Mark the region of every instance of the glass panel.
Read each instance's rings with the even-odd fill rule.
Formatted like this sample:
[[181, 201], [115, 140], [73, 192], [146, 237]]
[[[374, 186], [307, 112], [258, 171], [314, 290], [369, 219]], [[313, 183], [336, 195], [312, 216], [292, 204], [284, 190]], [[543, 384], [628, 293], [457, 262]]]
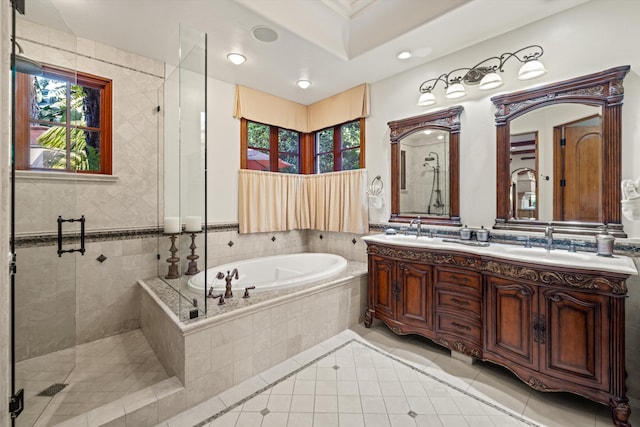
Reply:
[[269, 126], [253, 122], [248, 122], [248, 144], [250, 147], [261, 148], [269, 149], [270, 143], [270, 130]]
[[291, 154], [279, 154], [278, 164], [278, 168], [279, 172], [288, 173], [298, 173], [299, 165], [299, 156]]
[[[91, 280], [77, 268], [75, 261], [86, 258], [75, 252], [58, 252], [58, 228], [60, 223], [61, 250], [68, 251], [80, 248], [80, 217], [87, 213], [81, 204], [86, 202], [78, 197], [74, 173], [67, 173], [64, 180], [26, 179], [21, 175], [12, 174], [15, 190], [11, 213], [12, 235], [12, 252], [16, 253], [17, 271], [14, 277], [15, 299], [12, 311], [17, 321], [12, 327], [15, 340], [11, 358], [15, 363], [15, 389], [25, 388], [24, 413], [17, 419], [17, 426], [26, 427], [43, 422], [44, 418], [61, 422], [73, 417], [69, 412], [55, 410], [51, 395], [39, 394], [54, 383], [65, 383], [75, 366], [75, 351], [77, 326], [75, 317], [83, 318], [83, 307], [77, 306], [76, 280]], [[23, 153], [25, 158], [20, 167], [30, 165], [41, 170], [63, 169], [77, 159], [68, 141], [81, 138], [62, 126], [72, 115], [68, 113], [66, 106], [70, 85], [76, 82], [75, 74], [64, 81], [42, 75], [23, 78], [29, 86], [20, 96], [27, 99], [15, 99], [16, 104], [26, 105], [28, 116], [16, 115], [12, 119], [24, 118], [26, 122], [16, 123], [16, 132], [20, 129], [22, 141], [30, 143]], [[25, 19], [17, 16], [16, 25], [20, 35], [16, 40], [21, 43], [26, 55], [35, 61], [70, 70], [77, 69], [73, 32], [65, 27], [54, 6], [46, 8], [49, 21], [59, 23], [55, 31], [45, 32], [28, 22], [37, 9], [43, 10], [39, 7], [27, 7]], [[62, 36], [65, 41], [64, 50], [57, 47]], [[87, 227], [91, 227], [92, 218], [88, 218]], [[12, 155], [12, 169], [17, 166]], [[49, 414], [41, 416], [46, 408]], [[18, 141], [12, 137], [12, 145]]]
[[318, 154], [323, 153], [327, 153], [332, 152], [334, 148], [333, 137], [334, 133], [333, 128], [323, 130], [316, 132], [316, 151]]
[[71, 105], [72, 110], [71, 123], [72, 125], [96, 128], [100, 128], [100, 97], [101, 91], [98, 89], [86, 87], [78, 85], [72, 85], [73, 101]]
[[317, 156], [317, 173], [321, 173], [332, 172], [334, 169], [334, 156], [332, 152], [327, 154], [321, 154]]
[[261, 150], [249, 148], [248, 150], [248, 154], [247, 169], [255, 170], [268, 171], [270, 170], [270, 154], [268, 150]]
[[[341, 131], [342, 149], [354, 148], [360, 146], [360, 121], [348, 123], [341, 127]], [[343, 164], [343, 171], [345, 168]]]
[[285, 129], [279, 129], [278, 136], [278, 152], [295, 153], [299, 153], [299, 136], [298, 132], [293, 131]]
[[360, 168], [360, 148], [359, 148], [343, 151], [341, 154], [342, 170], [352, 170]]
[[65, 123], [67, 116], [66, 110], [67, 90], [67, 82], [48, 77], [40, 76], [34, 76], [33, 81], [31, 107], [31, 115], [32, 119], [52, 122]]
[[[164, 94], [164, 204], [161, 216], [164, 226], [164, 233], [158, 237], [162, 260], [159, 264], [158, 274], [176, 296], [173, 309], [182, 321], [205, 315], [207, 304], [212, 302], [205, 298], [206, 286], [201, 289], [192, 288], [188, 282], [206, 266], [205, 250], [206, 246], [206, 197], [205, 190], [206, 168], [206, 34], [181, 24], [180, 33], [179, 65], [165, 81]], [[203, 284], [206, 280], [206, 271], [204, 280], [200, 279]]]

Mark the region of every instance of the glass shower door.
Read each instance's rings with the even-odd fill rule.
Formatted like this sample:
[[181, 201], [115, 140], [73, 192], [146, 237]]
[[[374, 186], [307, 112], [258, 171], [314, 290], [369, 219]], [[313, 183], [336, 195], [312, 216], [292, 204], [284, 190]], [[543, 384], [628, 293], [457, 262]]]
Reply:
[[[72, 32], [52, 31], [50, 40], [40, 40], [34, 25], [26, 25], [23, 17], [16, 16], [13, 35], [23, 52], [15, 57], [15, 64], [12, 70], [13, 106], [11, 177], [11, 246], [16, 262], [16, 271], [12, 279], [12, 329], [13, 393], [24, 389], [24, 411], [13, 421], [16, 426], [52, 425], [74, 415], [62, 417], [54, 411], [56, 395], [66, 387], [68, 378], [76, 363], [76, 257], [81, 255], [85, 220], [77, 209], [77, 171], [81, 162], [80, 141], [86, 135], [74, 127], [78, 120], [79, 106], [75, 58]], [[51, 22], [64, 25], [61, 18], [52, 13]], [[33, 60], [27, 68], [20, 62], [28, 55]], [[65, 69], [64, 73], [52, 72], [53, 68]], [[29, 3], [30, 8], [39, 7]]]

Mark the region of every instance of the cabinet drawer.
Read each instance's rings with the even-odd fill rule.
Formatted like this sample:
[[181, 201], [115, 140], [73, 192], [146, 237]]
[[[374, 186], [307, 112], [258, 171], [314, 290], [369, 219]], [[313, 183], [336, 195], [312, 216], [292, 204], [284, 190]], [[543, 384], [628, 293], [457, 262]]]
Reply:
[[462, 287], [452, 286], [442, 287], [436, 287], [436, 295], [435, 297], [436, 309], [444, 308], [456, 310], [456, 312], [472, 314], [479, 317], [481, 314], [481, 304], [479, 296], [474, 295], [466, 292], [461, 292]]
[[480, 321], [476, 321], [461, 316], [457, 316], [446, 313], [436, 313], [436, 331], [458, 336], [464, 336], [470, 338], [475, 342], [479, 344], [481, 341], [481, 326]]
[[478, 273], [469, 272], [452, 269], [438, 268], [436, 276], [436, 284], [446, 283], [451, 284], [458, 285], [474, 289], [480, 292], [482, 287], [481, 275]]

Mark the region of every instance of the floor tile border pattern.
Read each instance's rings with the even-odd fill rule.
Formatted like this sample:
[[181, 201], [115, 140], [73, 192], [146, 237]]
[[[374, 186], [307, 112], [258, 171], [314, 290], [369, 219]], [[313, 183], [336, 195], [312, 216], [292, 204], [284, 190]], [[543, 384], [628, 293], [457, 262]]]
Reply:
[[534, 427], [539, 427], [539, 425], [497, 405], [487, 401], [481, 398], [447, 382], [407, 362], [356, 338], [352, 338], [329, 351], [319, 356], [275, 381], [259, 389], [242, 399], [228, 406], [224, 409], [205, 419], [194, 425], [193, 427], [204, 427], [212, 421], [222, 416], [273, 387], [290, 378], [328, 356], [349, 345], [355, 343], [359, 344], [423, 375], [480, 402], [482, 404], [486, 405], [527, 425]]

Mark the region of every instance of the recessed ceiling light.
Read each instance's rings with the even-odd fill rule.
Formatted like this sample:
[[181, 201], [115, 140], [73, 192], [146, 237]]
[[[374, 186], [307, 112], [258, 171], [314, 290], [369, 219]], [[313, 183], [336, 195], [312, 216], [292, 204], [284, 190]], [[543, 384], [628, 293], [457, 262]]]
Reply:
[[244, 55], [237, 53], [231, 53], [227, 55], [228, 60], [234, 64], [236, 65], [240, 65], [246, 61], [246, 57]]
[[396, 55], [397, 59], [401, 60], [405, 60], [410, 58], [412, 57], [412, 53], [408, 51], [401, 51]]
[[298, 79], [297, 84], [300, 88], [305, 89], [309, 88], [311, 86], [311, 82], [307, 80], [299, 80]]
[[270, 27], [264, 26], [257, 26], [252, 29], [252, 34], [255, 39], [267, 43], [276, 41], [278, 37], [278, 33]]

